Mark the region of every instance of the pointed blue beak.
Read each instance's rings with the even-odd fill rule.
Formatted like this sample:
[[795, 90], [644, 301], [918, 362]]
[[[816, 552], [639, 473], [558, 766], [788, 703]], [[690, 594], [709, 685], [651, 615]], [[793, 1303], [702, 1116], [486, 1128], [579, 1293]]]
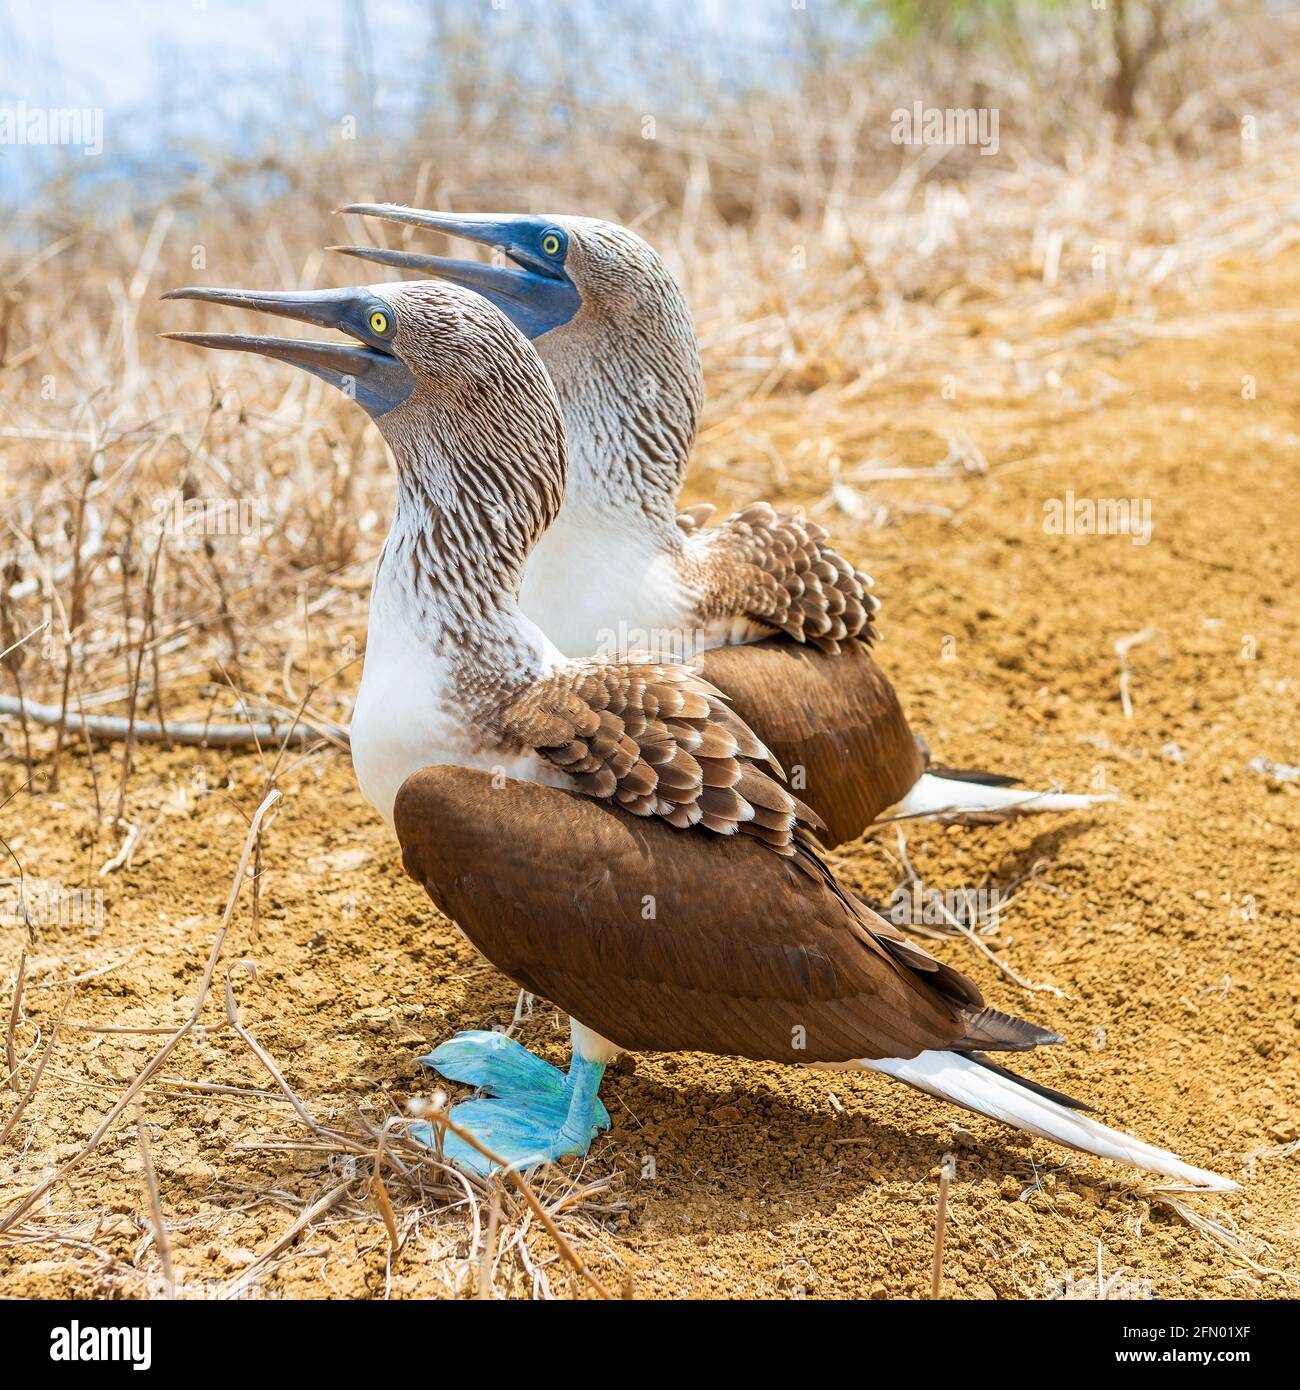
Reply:
[[352, 204], [337, 210], [420, 227], [500, 249], [515, 263], [512, 267], [433, 256], [404, 250], [338, 245], [327, 249], [368, 261], [449, 281], [478, 292], [503, 311], [526, 336], [533, 340], [571, 320], [583, 303], [581, 295], [563, 267], [568, 236], [548, 219], [520, 214], [470, 215], [432, 212], [389, 204]]
[[[391, 348], [391, 338], [395, 321], [393, 308], [365, 288], [290, 292], [261, 292], [195, 287], [167, 291], [163, 299], [188, 299], [256, 310], [344, 332], [358, 341], [356, 345], [321, 341], [286, 339], [266, 336], [175, 332], [163, 333], [162, 337], [207, 348], [246, 351], [288, 362], [331, 384], [357, 403], [376, 420], [403, 402], [415, 387], [415, 378]], [[373, 325], [382, 318], [386, 331], [377, 333]]]

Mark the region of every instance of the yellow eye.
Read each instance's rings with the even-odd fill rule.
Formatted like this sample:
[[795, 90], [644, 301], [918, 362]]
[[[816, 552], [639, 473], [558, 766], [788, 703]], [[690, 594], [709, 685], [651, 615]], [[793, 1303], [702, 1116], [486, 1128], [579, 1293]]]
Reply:
[[369, 328], [377, 335], [386, 335], [389, 330], [389, 320], [387, 315], [378, 309], [369, 314]]
[[558, 254], [560, 249], [561, 243], [558, 234], [554, 232], [547, 232], [543, 237], [541, 242], [542, 248], [547, 255], [554, 256]]

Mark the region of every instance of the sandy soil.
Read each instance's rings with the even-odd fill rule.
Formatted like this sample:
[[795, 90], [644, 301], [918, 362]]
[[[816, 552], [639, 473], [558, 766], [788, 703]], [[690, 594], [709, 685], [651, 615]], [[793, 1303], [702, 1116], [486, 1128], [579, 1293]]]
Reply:
[[[909, 824], [906, 854], [929, 886], [1022, 885], [991, 943], [1036, 993], [1020, 988], [961, 938], [937, 946], [1000, 1004], [1063, 1031], [1071, 1041], [1025, 1069], [1092, 1102], [1103, 1116], [1245, 1182], [1236, 1195], [1187, 1199], [1188, 1219], [1132, 1174], [1020, 1137], [877, 1078], [819, 1075], [702, 1056], [641, 1056], [611, 1072], [603, 1089], [616, 1127], [591, 1150], [581, 1181], [609, 1180], [566, 1220], [600, 1277], [644, 1297], [911, 1297], [928, 1293], [939, 1161], [955, 1152], [944, 1291], [966, 1298], [1092, 1296], [1099, 1255], [1113, 1295], [1287, 1297], [1299, 1265], [1296, 856], [1300, 785], [1249, 769], [1253, 759], [1300, 763], [1297, 502], [1300, 405], [1300, 323], [1274, 311], [1300, 294], [1300, 255], [1259, 268], [1228, 266], [1198, 301], [1166, 304], [1162, 331], [1120, 354], [1098, 339], [1057, 384], [1030, 398], [943, 399], [935, 383], [880, 384], [860, 401], [872, 456], [914, 466], [933, 465], [958, 429], [977, 442], [991, 470], [962, 482], [881, 487], [882, 498], [942, 504], [952, 517], [918, 513], [879, 532], [832, 514], [842, 546], [873, 571], [884, 603], [882, 659], [937, 759], [1122, 793], [1101, 813], [979, 829]], [[15, 797], [0, 827], [33, 880], [103, 893], [45, 913], [29, 951], [20, 1054], [49, 1030], [71, 978], [81, 981], [41, 1085], [0, 1156], [0, 1211], [73, 1156], [162, 1037], [87, 1031], [70, 1023], [173, 1027], [191, 1006], [262, 781], [256, 758], [147, 752], [133, 783], [129, 817], [147, 828], [131, 866], [101, 877], [108, 832], [91, 846], [87, 765], [77, 754], [57, 795]], [[246, 891], [223, 956], [255, 963], [257, 982], [236, 977], [245, 1022], [316, 1117], [381, 1119], [432, 1088], [414, 1058], [453, 1030], [508, 1022], [517, 995], [402, 876], [395, 844], [358, 794], [346, 756], [326, 751], [283, 777], [284, 801], [267, 833], [257, 924]], [[181, 1293], [212, 1294], [249, 1272], [250, 1296], [432, 1296], [475, 1288], [466, 1210], [435, 1194], [392, 1194], [404, 1243], [393, 1256], [365, 1180], [281, 1249], [304, 1209], [340, 1182], [340, 1159], [296, 1144], [305, 1132], [282, 1099], [186, 1089], [184, 1082], [264, 1090], [270, 1079], [225, 1021], [220, 974], [198, 1033], [178, 1045], [142, 1101]], [[138, 1295], [160, 1287], [136, 1129], [125, 1119], [0, 1243], [0, 1290], [9, 1295]], [[1152, 538], [1048, 534], [1043, 502], [1074, 497], [1149, 499]], [[892, 828], [836, 856], [851, 880], [884, 894], [902, 877]], [[552, 1008], [540, 1004], [520, 1036], [559, 1062], [568, 1043]], [[532, 1227], [525, 1246], [560, 1295], [587, 1292]], [[767, 402], [772, 431], [788, 433], [817, 402], [793, 394]], [[25, 935], [8, 913], [0, 943], [5, 1008]], [[1146, 631], [1129, 653], [1132, 718], [1122, 712], [1116, 641]], [[795, 470], [779, 502], [813, 504], [826, 482]], [[533, 1287], [510, 1249], [496, 1271], [497, 1293]], [[728, 433], [712, 431], [702, 463], [728, 463]], [[23, 780], [13, 756], [0, 769], [0, 793]], [[749, 500], [740, 486], [690, 499]]]

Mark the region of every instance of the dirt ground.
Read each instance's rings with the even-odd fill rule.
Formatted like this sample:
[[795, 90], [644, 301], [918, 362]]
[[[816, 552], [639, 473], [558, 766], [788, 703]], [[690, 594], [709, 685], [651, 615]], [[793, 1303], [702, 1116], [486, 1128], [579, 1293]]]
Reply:
[[[939, 1162], [954, 1152], [944, 1292], [958, 1298], [1095, 1297], [1099, 1264], [1110, 1296], [1292, 1297], [1300, 1267], [1297, 902], [1300, 783], [1252, 760], [1300, 764], [1299, 319], [1300, 253], [1263, 266], [1226, 266], [1194, 301], [1171, 299], [1140, 342], [1121, 351], [1102, 333], [1037, 395], [945, 399], [937, 382], [879, 383], [859, 402], [872, 456], [915, 467], [932, 465], [958, 430], [976, 442], [990, 469], [952, 483], [879, 485], [887, 502], [939, 504], [880, 530], [830, 512], [842, 547], [873, 573], [883, 602], [881, 659], [938, 760], [1121, 794], [1100, 812], [979, 829], [907, 823], [906, 855], [929, 887], [1020, 886], [990, 943], [1030, 993], [959, 937], [934, 948], [975, 977], [991, 1001], [1063, 1032], [1069, 1044], [1025, 1062], [1025, 1070], [1094, 1104], [1101, 1117], [1243, 1181], [1239, 1193], [1169, 1203], [1146, 1178], [1021, 1137], [876, 1077], [808, 1073], [705, 1056], [641, 1056], [610, 1071], [603, 1092], [615, 1124], [586, 1159], [564, 1225], [604, 1282], [643, 1297], [914, 1297], [929, 1294]], [[303, 1212], [350, 1175], [307, 1134], [249, 1048], [225, 1024], [224, 965], [246, 958], [258, 974], [233, 976], [244, 1022], [315, 1117], [341, 1121], [357, 1109], [376, 1123], [434, 1088], [415, 1058], [455, 1029], [508, 1023], [518, 996], [402, 876], [396, 844], [358, 793], [346, 755], [329, 749], [289, 771], [265, 843], [257, 923], [244, 890], [203, 1021], [168, 1057], [140, 1104], [182, 1296], [420, 1297], [473, 1292], [479, 1276], [467, 1206], [436, 1194], [392, 1193], [401, 1245], [394, 1254], [365, 1174], [304, 1226]], [[18, 794], [0, 813], [0, 828], [33, 882], [62, 884], [60, 910], [38, 904], [17, 1041], [20, 1060], [48, 1035], [71, 979], [80, 982], [37, 1092], [0, 1152], [0, 1213], [73, 1157], [166, 1034], [91, 1032], [85, 1024], [174, 1029], [191, 1008], [263, 781], [256, 757], [143, 752], [128, 817], [145, 828], [130, 865], [99, 875], [115, 846], [107, 831], [91, 846], [87, 762], [75, 753], [57, 794]], [[136, 1128], [128, 1114], [0, 1242], [0, 1292], [21, 1296], [136, 1296], [159, 1290], [160, 1268]], [[518, 1243], [560, 1296], [589, 1292], [508, 1199], [494, 1290], [524, 1295], [535, 1287]], [[1149, 500], [1151, 536], [1050, 534], [1043, 503], [1068, 497]], [[893, 826], [835, 856], [848, 879], [884, 895], [903, 877]], [[773, 397], [746, 429], [786, 431], [816, 417], [816, 395]], [[556, 1011], [540, 1002], [519, 1036], [558, 1062], [568, 1053]], [[5, 1014], [26, 932], [7, 911], [0, 946]], [[730, 456], [725, 427], [710, 432], [699, 477], [713, 488]], [[827, 481], [794, 469], [777, 502], [815, 504]], [[24, 778], [11, 720], [0, 794]], [[1118, 641], [1142, 633], [1127, 655], [1130, 718], [1122, 706]], [[692, 491], [729, 506], [753, 496], [734, 480], [720, 492]]]

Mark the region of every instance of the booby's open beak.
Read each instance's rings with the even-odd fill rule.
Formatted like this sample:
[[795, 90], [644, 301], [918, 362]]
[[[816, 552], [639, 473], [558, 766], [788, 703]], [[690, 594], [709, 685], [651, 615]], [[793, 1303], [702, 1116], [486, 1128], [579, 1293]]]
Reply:
[[502, 266], [381, 248], [336, 245], [327, 249], [369, 261], [421, 273], [470, 288], [499, 307], [524, 334], [532, 340], [569, 321], [582, 305], [581, 295], [563, 267], [568, 236], [548, 219], [520, 214], [478, 215], [441, 213], [386, 204], [352, 204], [337, 210], [417, 226], [501, 249], [515, 264]]
[[294, 364], [336, 387], [377, 419], [404, 401], [415, 387], [415, 378], [394, 352], [391, 342], [396, 316], [391, 306], [364, 287], [293, 292], [261, 292], [195, 287], [167, 291], [163, 299], [188, 299], [252, 309], [344, 332], [357, 341], [357, 345], [322, 341], [286, 339], [267, 336], [168, 332], [163, 337], [208, 348], [248, 351]]

